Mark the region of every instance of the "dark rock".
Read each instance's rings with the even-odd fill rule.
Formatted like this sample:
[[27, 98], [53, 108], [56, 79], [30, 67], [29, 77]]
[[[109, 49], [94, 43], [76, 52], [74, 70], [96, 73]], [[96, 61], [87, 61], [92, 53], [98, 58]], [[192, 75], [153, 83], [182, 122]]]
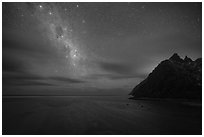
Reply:
[[186, 56], [185, 55], [184, 62], [187, 63], [191, 63], [192, 62], [191, 58], [189, 58]]
[[201, 99], [202, 97], [202, 59], [200, 58], [194, 61], [187, 57], [186, 56], [184, 60], [180, 58], [178, 54], [175, 53], [173, 56], [168, 59], [161, 62], [148, 76], [145, 80], [140, 83], [134, 88], [130, 94], [130, 95], [134, 96], [134, 98], [142, 97], [159, 98], [184, 98]]
[[176, 53], [175, 53], [168, 59], [174, 62], [180, 62], [180, 63], [184, 62], [184, 60], [180, 58], [180, 56]]

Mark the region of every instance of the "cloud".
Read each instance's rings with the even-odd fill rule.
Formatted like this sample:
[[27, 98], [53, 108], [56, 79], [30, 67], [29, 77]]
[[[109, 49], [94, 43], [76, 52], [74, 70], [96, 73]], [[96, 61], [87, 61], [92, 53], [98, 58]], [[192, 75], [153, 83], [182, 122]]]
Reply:
[[146, 75], [144, 74], [134, 74], [130, 75], [114, 75], [110, 76], [112, 75], [108, 76], [110, 80], [111, 79], [113, 80], [120, 79], [125, 79], [138, 78], [142, 78], [142, 79], [146, 77]]
[[17, 80], [14, 84], [13, 82], [12, 85], [19, 86], [55, 86], [57, 85], [45, 82], [33, 80], [24, 80], [26, 81], [17, 82]]
[[16, 31], [5, 28], [2, 34], [2, 44], [3, 54], [10, 55], [15, 56], [13, 57], [20, 56], [21, 58], [25, 57], [31, 59], [37, 59], [37, 60], [42, 62], [42, 61], [46, 62], [49, 59], [55, 60], [59, 58], [56, 57], [59, 57], [54, 47], [53, 47], [49, 45], [51, 44], [44, 40], [42, 36], [36, 32], [24, 32]]
[[43, 77], [32, 73], [26, 72], [3, 72], [3, 78], [2, 76], [3, 86], [8, 86], [6, 87], [13, 86], [25, 86], [29, 85], [44, 86], [57, 86], [63, 83], [68, 84], [73, 84], [82, 83], [86, 82], [78, 79], [77, 79], [65, 77], [54, 76], [48, 77]]
[[3, 54], [2, 63], [2, 71], [5, 72], [24, 72], [26, 69], [26, 67], [24, 63], [18, 59], [17, 58], [13, 58], [9, 56], [7, 56]]
[[48, 77], [48, 79], [62, 82], [71, 83], [84, 83], [85, 81], [77, 79], [65, 77], [54, 76], [56, 77]]
[[22, 71], [4, 71], [2, 76], [2, 80], [3, 86], [8, 86], [6, 87], [17, 85], [21, 86], [30, 85], [53, 85], [51, 84], [50, 84], [45, 81], [42, 81], [46, 79], [42, 77], [25, 71], [21, 70]]
[[[18, 58], [15, 58], [6, 54], [3, 54], [2, 63], [2, 72], [3, 86], [7, 86], [18, 85], [22, 86], [27, 85], [45, 85], [43, 86], [49, 85], [49, 86], [53, 85], [57, 85], [61, 82], [69, 84], [70, 82], [71, 84], [78, 83], [82, 83], [86, 82], [78, 79], [76, 79], [67, 77], [53, 76], [44, 76], [37, 74], [31, 72], [30, 69], [29, 63], [25, 61]], [[51, 84], [50, 82], [54, 83], [56, 84]], [[55, 82], [58, 81], [59, 81], [59, 83]], [[54, 82], [52, 81], [53, 79], [54, 81]]]
[[93, 73], [87, 76], [85, 76], [85, 78], [90, 79], [98, 79], [105, 78], [111, 80], [134, 79], [136, 78], [143, 79], [147, 76], [147, 74], [142, 72], [136, 68], [135, 68], [131, 65], [126, 63], [110, 62], [100, 61], [96, 61], [98, 62], [95, 62], [98, 66], [100, 70], [103, 70], [99, 73]]
[[92, 79], [98, 79], [105, 78], [113, 80], [126, 79], [130, 79], [139, 78], [143, 79], [148, 75], [144, 74], [134, 74], [126, 75], [112, 74], [93, 74], [85, 78]]
[[132, 66], [125, 64], [120, 63], [106, 62], [98, 62], [99, 67], [104, 70], [111, 73], [118, 74], [129, 74], [133, 73], [133, 69]]

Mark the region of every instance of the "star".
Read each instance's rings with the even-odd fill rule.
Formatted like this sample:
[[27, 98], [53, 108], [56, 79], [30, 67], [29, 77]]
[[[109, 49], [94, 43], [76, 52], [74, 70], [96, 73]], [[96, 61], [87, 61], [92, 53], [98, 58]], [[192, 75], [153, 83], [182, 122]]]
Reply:
[[87, 22], [84, 20], [82, 20], [83, 25], [85, 23]]
[[67, 27], [66, 27], [62, 29], [65, 31], [67, 31]]
[[43, 8], [43, 6], [41, 5], [38, 6], [41, 8]]
[[52, 13], [53, 12], [49, 11], [49, 15], [52, 15]]
[[78, 8], [79, 6], [77, 3], [76, 7]]

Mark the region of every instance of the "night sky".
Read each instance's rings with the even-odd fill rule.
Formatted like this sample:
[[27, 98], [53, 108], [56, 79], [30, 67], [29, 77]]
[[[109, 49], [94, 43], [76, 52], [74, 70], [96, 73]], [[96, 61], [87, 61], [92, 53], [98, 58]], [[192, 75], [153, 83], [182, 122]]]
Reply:
[[6, 95], [112, 95], [127, 94], [155, 68], [159, 62], [170, 57], [175, 52], [183, 57], [187, 56], [195, 59], [202, 56], [202, 3], [140, 3], [136, 2], [134, 3], [3, 3], [2, 11], [2, 28], [3, 32], [2, 37], [2, 48], [3, 94]]

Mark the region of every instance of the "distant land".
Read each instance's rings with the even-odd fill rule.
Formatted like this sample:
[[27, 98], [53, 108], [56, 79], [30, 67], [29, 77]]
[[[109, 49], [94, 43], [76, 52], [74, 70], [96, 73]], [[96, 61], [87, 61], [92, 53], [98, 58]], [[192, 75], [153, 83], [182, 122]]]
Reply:
[[135, 98], [141, 98], [145, 97], [150, 98], [171, 98], [192, 99], [196, 99], [201, 100], [202, 98], [202, 60], [203, 59], [199, 58], [194, 61], [190, 58], [186, 56], [183, 60], [177, 53], [174, 53], [170, 58], [163, 61], [149, 74], [147, 78], [140, 83], [134, 88], [130, 94], [131, 95]]

